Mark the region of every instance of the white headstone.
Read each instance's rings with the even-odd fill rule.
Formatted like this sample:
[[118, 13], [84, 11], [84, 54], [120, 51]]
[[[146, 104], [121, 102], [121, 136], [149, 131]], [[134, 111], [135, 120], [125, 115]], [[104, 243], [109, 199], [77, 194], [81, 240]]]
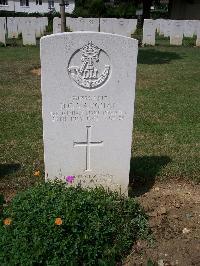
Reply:
[[22, 33], [24, 29], [26, 26], [26, 21], [30, 20], [29, 19], [29, 17], [20, 17], [19, 21], [18, 22], [18, 32], [21, 33]]
[[143, 45], [145, 44], [154, 46], [155, 44], [155, 37], [156, 25], [154, 20], [150, 19], [144, 19], [143, 32]]
[[46, 30], [47, 25], [48, 27], [48, 17], [41, 17], [41, 25], [40, 23], [41, 29], [41, 33], [43, 36]]
[[41, 17], [37, 17], [39, 18], [36, 18], [35, 27], [36, 38], [40, 38], [43, 34], [42, 33], [42, 29], [41, 31], [43, 24], [42, 26], [42, 22]]
[[190, 37], [191, 39], [194, 35], [196, 30], [196, 21], [194, 20], [185, 20], [184, 23], [184, 36], [186, 37]]
[[18, 34], [21, 34], [22, 33], [23, 19], [25, 18], [21, 17], [18, 17], [17, 22], [17, 26]]
[[199, 20], [196, 24], [196, 33], [197, 37], [196, 42], [196, 46], [200, 46], [200, 22]]
[[77, 31], [77, 23], [75, 18], [70, 17], [66, 17], [66, 27], [71, 31]]
[[161, 25], [163, 21], [163, 19], [156, 19], [155, 21], [155, 25], [157, 33], [160, 34], [161, 34]]
[[36, 34], [35, 30], [36, 26], [36, 18], [30, 18], [32, 17], [28, 18], [24, 21], [23, 25], [22, 34], [23, 41], [23, 45], [36, 45]]
[[131, 33], [131, 34], [135, 33], [135, 32], [137, 28], [137, 19], [128, 19], [129, 23], [131, 26], [130, 25]]
[[163, 31], [164, 37], [170, 37], [172, 24], [172, 20], [164, 20], [164, 25], [163, 23], [164, 27], [163, 25]]
[[112, 33], [114, 34], [115, 32], [114, 25], [117, 24], [117, 19], [115, 18], [101, 18], [100, 21], [100, 31], [103, 32]]
[[[97, 18], [78, 18], [80, 27], [80, 30], [79, 31], [91, 31], [98, 32], [99, 30], [99, 19]], [[81, 30], [81, 25], [83, 25], [83, 29]]]
[[127, 37], [131, 37], [131, 33], [132, 35], [135, 31], [137, 27], [137, 19], [127, 19], [119, 18], [121, 19], [111, 18], [101, 18], [100, 21], [100, 30], [101, 32], [105, 32], [122, 35]]
[[18, 18], [12, 17], [7, 17], [7, 28], [8, 38], [18, 38], [18, 29], [17, 27], [18, 23]]
[[159, 35], [163, 35], [164, 33], [164, 29], [163, 31], [164, 25], [164, 19], [157, 19], [155, 23], [156, 23], [156, 26], [157, 32]]
[[116, 24], [112, 25], [114, 26], [114, 33], [117, 34], [122, 35], [127, 37], [131, 37], [131, 34], [135, 32], [137, 25], [137, 20], [135, 19], [125, 19], [121, 18], [116, 20]]
[[134, 105], [137, 58], [138, 44], [136, 40], [121, 36], [104, 33], [86, 32], [76, 32], [72, 33], [62, 33], [41, 38], [41, 61], [43, 130], [45, 166], [46, 180], [53, 180], [57, 178], [64, 180], [68, 176], [75, 176], [74, 184], [81, 184], [88, 187], [102, 185], [111, 189], [126, 192], [129, 181], [129, 174], [131, 151]]
[[179, 20], [173, 20], [171, 24], [170, 42], [171, 45], [182, 45], [183, 35], [183, 21]]
[[67, 17], [66, 20], [66, 26], [72, 31], [91, 31], [98, 32], [99, 28], [99, 19], [97, 18], [81, 18], [83, 17], [75, 18]]
[[53, 22], [53, 32], [54, 34], [62, 32], [61, 31], [61, 19], [58, 17], [54, 17]]
[[6, 36], [6, 21], [5, 17], [0, 17], [0, 43], [4, 43], [2, 44], [6, 45], [5, 34]]

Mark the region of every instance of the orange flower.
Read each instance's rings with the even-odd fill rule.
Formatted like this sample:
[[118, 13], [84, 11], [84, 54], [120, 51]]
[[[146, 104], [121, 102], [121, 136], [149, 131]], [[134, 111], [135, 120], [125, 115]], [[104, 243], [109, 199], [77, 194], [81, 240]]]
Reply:
[[39, 170], [34, 172], [34, 176], [39, 176], [40, 175], [40, 171]]
[[9, 226], [11, 224], [12, 220], [10, 218], [6, 218], [7, 219], [4, 219], [3, 223], [5, 224], [3, 225]]
[[60, 218], [56, 218], [55, 220], [55, 224], [58, 225], [62, 225], [62, 219]]

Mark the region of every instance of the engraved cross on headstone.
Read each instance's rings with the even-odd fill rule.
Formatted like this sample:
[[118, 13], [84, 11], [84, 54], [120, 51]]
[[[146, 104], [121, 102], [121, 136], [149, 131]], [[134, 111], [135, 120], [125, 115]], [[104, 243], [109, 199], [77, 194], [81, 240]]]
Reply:
[[91, 155], [90, 148], [92, 147], [96, 147], [103, 146], [103, 141], [95, 142], [91, 141], [91, 130], [92, 126], [86, 126], [87, 130], [87, 138], [85, 142], [75, 142], [73, 143], [73, 147], [86, 147], [86, 167], [85, 171], [91, 171], [90, 164], [91, 159], [90, 156]]

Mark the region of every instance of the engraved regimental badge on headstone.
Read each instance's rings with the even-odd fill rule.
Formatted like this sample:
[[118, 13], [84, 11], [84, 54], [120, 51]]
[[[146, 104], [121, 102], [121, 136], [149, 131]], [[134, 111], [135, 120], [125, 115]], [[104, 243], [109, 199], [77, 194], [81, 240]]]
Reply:
[[110, 61], [109, 56], [103, 50], [96, 46], [91, 41], [85, 45], [74, 53], [70, 59], [68, 67], [68, 73], [71, 79], [80, 87], [87, 90], [91, 90], [96, 89], [100, 87], [105, 84], [109, 77], [111, 72]]

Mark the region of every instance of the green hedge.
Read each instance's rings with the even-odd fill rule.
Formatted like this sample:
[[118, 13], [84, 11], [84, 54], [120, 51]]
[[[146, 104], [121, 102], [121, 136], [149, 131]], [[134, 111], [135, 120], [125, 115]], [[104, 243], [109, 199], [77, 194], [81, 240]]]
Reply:
[[79, 187], [68, 187], [58, 182], [54, 183], [50, 183], [40, 184], [24, 192], [20, 193], [15, 197], [10, 205], [4, 208], [1, 214], [0, 225], [0, 266], [23, 265], [94, 265], [115, 265], [115, 263], [121, 261], [129, 251], [134, 242], [139, 238], [147, 238], [149, 233], [147, 218], [138, 203], [133, 199], [120, 197], [117, 193], [107, 192], [101, 188], [90, 190], [84, 190]]
[[136, 18], [136, 7], [134, 3], [135, 2], [122, 2], [114, 5], [106, 4], [104, 0], [77, 0], [76, 3], [75, 9], [73, 13], [73, 16], [78, 17], [103, 17], [130, 18]]

